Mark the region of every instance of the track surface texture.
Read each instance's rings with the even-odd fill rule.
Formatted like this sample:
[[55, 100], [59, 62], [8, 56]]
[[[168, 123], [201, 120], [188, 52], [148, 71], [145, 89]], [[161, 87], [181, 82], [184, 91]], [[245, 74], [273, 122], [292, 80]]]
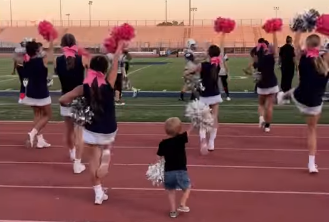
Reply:
[[[219, 126], [216, 142], [216, 150], [206, 156], [200, 156], [198, 148], [198, 138], [196, 131], [191, 137], [187, 147], [188, 169], [193, 188], [188, 204], [192, 211], [187, 214], [182, 214], [174, 221], [185, 222], [306, 222], [314, 221], [323, 222], [327, 221], [329, 205], [329, 126], [318, 126], [318, 148], [317, 163], [321, 172], [316, 175], [309, 175], [307, 169], [308, 153], [306, 147], [306, 127], [302, 125], [273, 125], [271, 133], [264, 134], [255, 124], [224, 124]], [[91, 222], [160, 222], [173, 221], [168, 216], [169, 207], [166, 193], [162, 187], [155, 187], [144, 177], [148, 165], [156, 160], [157, 145], [164, 136], [162, 123], [120, 123], [110, 171], [103, 185], [108, 188], [109, 200], [100, 206], [93, 205], [94, 195], [87, 171], [79, 175], [72, 174], [72, 164], [68, 158], [68, 151], [64, 146], [62, 133], [64, 129], [63, 123], [50, 123], [42, 134], [52, 145], [51, 149], [28, 149], [23, 146], [31, 124], [27, 122], [0, 122], [0, 222], [34, 221]]]

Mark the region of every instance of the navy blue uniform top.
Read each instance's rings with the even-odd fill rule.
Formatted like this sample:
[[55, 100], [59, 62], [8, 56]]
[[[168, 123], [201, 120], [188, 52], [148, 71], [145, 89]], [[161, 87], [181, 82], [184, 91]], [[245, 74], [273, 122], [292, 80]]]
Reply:
[[211, 72], [212, 65], [208, 62], [204, 62], [202, 63], [201, 64], [201, 70], [200, 77], [202, 81], [203, 86], [205, 87], [205, 90], [200, 92], [200, 96], [203, 97], [208, 97], [220, 95], [220, 90], [218, 84], [218, 78], [219, 78], [218, 74], [220, 70], [220, 66], [218, 66], [216, 71], [216, 75], [213, 76]]
[[271, 88], [276, 86], [277, 84], [277, 80], [274, 69], [275, 69], [275, 59], [273, 54], [267, 54], [269, 55], [265, 55], [261, 58], [259, 58], [259, 60], [257, 64], [258, 66], [258, 70], [261, 74], [261, 78], [257, 86], [260, 88]]
[[64, 55], [56, 58], [56, 65], [55, 72], [58, 76], [60, 81], [62, 90], [62, 94], [64, 94], [71, 91], [72, 90], [76, 87], [83, 84], [84, 76], [84, 68], [82, 60], [82, 56], [76, 55], [74, 68], [70, 70], [67, 70], [66, 65], [66, 59]]
[[47, 84], [47, 79], [48, 71], [47, 67], [45, 67], [43, 60], [43, 58], [37, 57], [33, 58], [31, 58], [28, 62], [24, 62], [24, 74], [28, 79], [28, 83], [26, 89], [26, 96], [30, 98], [37, 99], [43, 99], [49, 97], [49, 92]]
[[322, 97], [324, 94], [328, 80], [328, 75], [326, 76], [317, 72], [314, 63], [314, 59], [307, 57], [303, 55], [300, 60], [299, 67], [299, 73], [300, 79], [298, 87], [295, 89], [294, 94], [295, 99], [300, 103], [308, 107], [314, 107], [322, 105]]
[[[101, 104], [97, 104], [101, 107], [102, 111], [94, 116], [91, 124], [86, 124], [85, 127], [88, 130], [95, 133], [107, 134], [111, 134], [117, 130], [117, 124], [115, 110], [114, 98], [115, 94], [114, 95], [114, 90], [111, 86], [106, 80], [107, 85], [103, 85], [99, 88], [102, 100]], [[91, 89], [88, 84], [83, 84], [83, 95], [86, 99], [88, 104], [90, 104], [91, 94]]]
[[183, 133], [178, 135], [174, 137], [162, 140], [159, 145], [159, 147], [157, 153], [158, 156], [164, 157], [165, 161], [165, 171], [171, 171], [182, 170], [186, 171], [187, 169], [187, 162], [185, 146], [188, 142], [188, 138], [187, 131]]

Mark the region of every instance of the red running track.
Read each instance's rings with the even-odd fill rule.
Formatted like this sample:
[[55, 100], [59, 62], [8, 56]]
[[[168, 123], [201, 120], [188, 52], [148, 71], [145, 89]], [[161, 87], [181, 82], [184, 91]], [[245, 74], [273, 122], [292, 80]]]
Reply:
[[[187, 149], [189, 170], [193, 188], [189, 202], [191, 213], [178, 216], [176, 220], [182, 222], [295, 222], [326, 221], [329, 204], [329, 126], [320, 126], [318, 143], [319, 149], [317, 159], [320, 169], [320, 175], [309, 175], [306, 168], [308, 157], [306, 146], [306, 130], [304, 126], [292, 125], [273, 125], [271, 133], [265, 134], [255, 125], [220, 125], [216, 142], [216, 151], [206, 156], [199, 156], [197, 135], [192, 135]], [[120, 123], [110, 174], [105, 180], [104, 185], [110, 187], [109, 192], [110, 199], [101, 206], [93, 206], [93, 195], [87, 171], [80, 175], [73, 175], [71, 164], [68, 159], [68, 152], [62, 142], [63, 123], [51, 123], [44, 132], [44, 137], [52, 143], [52, 147], [44, 150], [27, 149], [22, 145], [30, 128], [30, 123], [16, 122], [0, 122], [0, 221], [8, 222], [21, 221], [44, 221], [141, 222], [161, 222], [172, 221], [167, 215], [168, 207], [166, 194], [161, 187], [153, 187], [144, 177], [148, 164], [154, 161], [158, 143], [164, 137], [162, 124], [140, 123]]]

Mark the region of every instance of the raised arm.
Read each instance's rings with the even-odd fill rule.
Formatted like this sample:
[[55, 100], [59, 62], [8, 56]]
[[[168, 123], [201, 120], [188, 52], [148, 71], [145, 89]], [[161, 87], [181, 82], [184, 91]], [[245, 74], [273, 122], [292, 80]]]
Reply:
[[279, 51], [278, 46], [277, 32], [273, 32], [273, 53], [275, 58], [278, 58], [279, 56], [278, 49]]
[[108, 76], [107, 75], [107, 80], [114, 89], [115, 82], [117, 78], [118, 68], [118, 64], [119, 58], [122, 53], [122, 51], [124, 47], [125, 42], [123, 41], [119, 41], [117, 49], [114, 55], [114, 57], [112, 61], [112, 65], [111, 70]]

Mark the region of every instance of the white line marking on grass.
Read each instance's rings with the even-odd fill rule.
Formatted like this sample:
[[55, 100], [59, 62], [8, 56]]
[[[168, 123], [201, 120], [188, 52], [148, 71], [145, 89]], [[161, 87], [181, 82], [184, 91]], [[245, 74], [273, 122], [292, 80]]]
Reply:
[[12, 79], [0, 80], [0, 85], [2, 83], [11, 81], [17, 79], [15, 78], [10, 78]]
[[[129, 76], [140, 71], [148, 68], [154, 66], [154, 64], [146, 66], [143, 67], [128, 73], [127, 76]], [[170, 59], [165, 59], [158, 62], [164, 62]]]
[[[304, 195], [325, 196], [329, 196], [329, 192], [306, 191], [272, 191], [262, 190], [264, 191], [258, 190], [234, 190], [212, 189], [191, 189], [192, 192], [198, 192], [219, 193], [239, 193], [260, 194], [279, 194]], [[0, 185], [0, 188], [7, 188], [28, 189], [63, 189], [88, 190], [92, 189], [90, 187], [68, 186], [45, 186], [39, 185], [41, 186], [8, 185]], [[113, 187], [109, 188], [104, 188], [107, 189], [111, 190], [128, 191], [158, 191], [163, 192], [164, 188], [146, 188], [140, 187], [142, 188], [134, 187]], [[11, 222], [13, 221], [8, 221]]]

